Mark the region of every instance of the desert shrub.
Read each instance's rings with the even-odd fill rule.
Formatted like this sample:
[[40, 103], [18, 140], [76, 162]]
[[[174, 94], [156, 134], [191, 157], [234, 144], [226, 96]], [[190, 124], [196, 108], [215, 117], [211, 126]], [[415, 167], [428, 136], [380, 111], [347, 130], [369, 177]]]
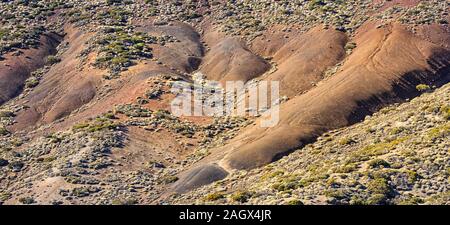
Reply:
[[322, 0], [311, 0], [311, 2], [309, 4], [309, 9], [312, 10], [319, 8], [325, 5], [325, 2]]
[[335, 172], [338, 173], [350, 173], [357, 170], [358, 169], [358, 165], [355, 163], [349, 163], [347, 164], [335, 169]]
[[0, 136], [9, 134], [9, 132], [4, 126], [0, 125]]
[[11, 194], [7, 192], [0, 192], [0, 202], [2, 202], [8, 200], [10, 197], [11, 199]]
[[356, 43], [352, 42], [347, 43], [345, 46], [345, 50], [348, 51], [346, 52], [351, 51], [357, 47]]
[[449, 135], [450, 135], [450, 124], [446, 124], [436, 127], [433, 128], [427, 132], [427, 134], [428, 138], [432, 139], [443, 138]]
[[[104, 29], [103, 33], [94, 44], [98, 50], [99, 55], [94, 64], [96, 67], [104, 69], [109, 69], [113, 72], [117, 72], [133, 65], [135, 60], [141, 59], [152, 58], [152, 53], [151, 48], [147, 47], [147, 44], [156, 43], [156, 38], [139, 32], [124, 32], [121, 28], [113, 27], [108, 27]], [[125, 12], [120, 12], [111, 12], [112, 17], [123, 17], [128, 14]], [[123, 18], [119, 20], [125, 20]]]
[[405, 129], [404, 127], [395, 127], [391, 129], [389, 133], [392, 135], [394, 135], [402, 133]]
[[23, 144], [22, 140], [18, 139], [14, 139], [10, 141], [10, 144], [15, 147], [18, 147], [22, 145]]
[[119, 200], [121, 199], [115, 199], [112, 201], [112, 205], [134, 205], [138, 204], [138, 201], [137, 200], [133, 198], [128, 198], [130, 199]]
[[402, 138], [400, 138], [385, 142], [376, 143], [365, 147], [352, 153], [346, 163], [354, 163], [368, 160], [373, 156], [378, 156], [386, 154], [391, 150], [395, 149], [398, 145], [404, 142], [409, 139], [406, 137]]
[[89, 126], [89, 124], [85, 123], [80, 123], [78, 124], [77, 124], [73, 126], [73, 130], [79, 130], [85, 128]]
[[418, 197], [412, 196], [405, 198], [400, 200], [400, 201], [397, 202], [398, 205], [418, 205], [424, 203], [424, 200]]
[[25, 165], [24, 163], [19, 161], [14, 161], [16, 162], [12, 162], [7, 166], [15, 172], [17, 172], [21, 170], [22, 170], [22, 169]]
[[377, 178], [370, 181], [369, 182], [367, 186], [368, 191], [369, 191], [374, 194], [381, 194], [386, 195], [390, 193], [391, 191], [391, 189], [389, 185], [387, 180], [384, 178]]
[[346, 138], [341, 138], [343, 139], [339, 140], [339, 144], [345, 146], [343, 145], [348, 145], [356, 142], [351, 138], [349, 137], [344, 137]]
[[289, 176], [280, 178], [278, 182], [273, 185], [272, 186], [273, 189], [279, 191], [288, 191], [292, 190], [305, 186], [307, 181], [305, 180], [299, 179], [301, 178], [295, 175], [291, 175]]
[[371, 205], [380, 205], [385, 204], [385, 203], [387, 199], [385, 195], [383, 194], [373, 194], [375, 195], [371, 195], [367, 200], [366, 204]]
[[128, 104], [124, 105], [120, 105], [116, 107], [116, 112], [120, 114], [123, 114], [129, 117], [149, 117], [152, 115], [152, 111], [148, 109], [142, 107], [138, 105], [132, 104]]
[[166, 176], [165, 176], [161, 178], [160, 183], [167, 184], [173, 183], [179, 180], [180, 179], [176, 176], [170, 175]]
[[248, 201], [252, 196], [253, 194], [249, 192], [245, 191], [239, 191], [235, 192], [235, 193], [231, 195], [231, 199], [236, 202], [244, 203]]
[[173, 118], [170, 113], [169, 111], [165, 110], [157, 110], [154, 115], [156, 119], [171, 119]]
[[355, 195], [351, 197], [350, 200], [349, 204], [352, 205], [366, 205], [367, 203], [364, 198]]
[[9, 110], [3, 110], [1, 111], [0, 112], [0, 118], [13, 117], [15, 116], [13, 112]]
[[7, 29], [0, 29], [0, 39], [1, 39], [5, 38], [5, 40], [9, 32]]
[[290, 205], [303, 205], [305, 204], [301, 201], [297, 199], [292, 199], [294, 200], [290, 200], [285, 204]]
[[108, 113], [104, 114], [104, 117], [108, 119], [117, 119], [117, 117], [113, 114], [115, 113]]
[[263, 180], [264, 180], [276, 177], [284, 174], [284, 171], [280, 170], [276, 170], [276, 171], [269, 173], [264, 174], [261, 178]]
[[118, 4], [122, 3], [122, 0], [106, 0], [106, 3], [109, 5]]
[[440, 111], [440, 114], [445, 118], [443, 119], [450, 120], [450, 105], [444, 105], [446, 106], [442, 106], [439, 111]]
[[53, 65], [60, 62], [61, 60], [61, 59], [55, 56], [48, 56], [46, 60], [46, 64], [49, 65]]
[[272, 187], [274, 190], [281, 191], [287, 191], [295, 189], [298, 187], [298, 183], [296, 182], [288, 182], [286, 183], [277, 183], [272, 185]]
[[9, 161], [5, 159], [1, 158], [0, 159], [0, 167], [3, 167], [8, 165], [9, 163]]
[[417, 172], [410, 170], [408, 170], [405, 172], [408, 177], [408, 181], [409, 183], [413, 183], [419, 179], [420, 177], [420, 176]]
[[324, 193], [326, 197], [338, 199], [343, 199], [347, 197], [347, 195], [344, 190], [340, 189], [331, 189], [326, 191], [324, 192], [326, 193]]
[[35, 77], [31, 77], [27, 79], [25, 83], [25, 87], [27, 88], [31, 88], [35, 87], [39, 84], [39, 80]]
[[110, 121], [110, 119], [103, 117], [99, 117], [95, 119], [95, 120], [83, 123], [80, 123], [73, 126], [72, 129], [74, 132], [83, 131], [93, 132], [105, 130], [112, 130], [120, 128], [121, 124]]
[[20, 198], [19, 201], [20, 203], [25, 204], [31, 204], [35, 203], [35, 202], [34, 198], [30, 197], [22, 197], [24, 198]]

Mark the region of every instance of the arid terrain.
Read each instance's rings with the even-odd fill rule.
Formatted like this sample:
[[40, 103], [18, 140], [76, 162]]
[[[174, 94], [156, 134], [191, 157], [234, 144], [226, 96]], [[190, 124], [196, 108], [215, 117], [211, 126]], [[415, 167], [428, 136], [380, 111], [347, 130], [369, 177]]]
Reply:
[[[0, 0], [0, 204], [106, 204], [123, 205], [146, 204], [343, 204], [347, 205], [450, 204], [450, 1], [446, 0], [120, 0], [45, 0]], [[199, 84], [208, 87], [205, 80], [225, 84], [232, 81], [241, 81], [250, 86], [270, 81], [279, 82], [279, 121], [276, 126], [264, 127], [262, 112], [245, 116], [223, 115], [175, 116], [171, 109], [172, 102], [179, 96], [171, 91], [173, 85], [182, 81], [192, 87]], [[253, 110], [247, 105], [246, 112]]]

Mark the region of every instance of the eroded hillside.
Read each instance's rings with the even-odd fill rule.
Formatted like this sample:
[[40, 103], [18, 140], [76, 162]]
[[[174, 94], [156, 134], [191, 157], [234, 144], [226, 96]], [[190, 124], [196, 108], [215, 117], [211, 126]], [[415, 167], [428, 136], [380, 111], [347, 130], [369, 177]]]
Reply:
[[[144, 204], [173, 203], [262, 203], [353, 204], [448, 203], [448, 120], [450, 48], [449, 3], [445, 1], [367, 0], [338, 1], [324, 0], [302, 1], [213, 1], [101, 0], [95, 1], [1, 1], [0, 9], [0, 204]], [[228, 81], [243, 81], [250, 85], [265, 81], [280, 81], [280, 121], [276, 127], [264, 128], [260, 126], [261, 118], [249, 116], [241, 117], [173, 116], [170, 105], [176, 95], [170, 91], [176, 81], [195, 82], [198, 74], [223, 84]]]

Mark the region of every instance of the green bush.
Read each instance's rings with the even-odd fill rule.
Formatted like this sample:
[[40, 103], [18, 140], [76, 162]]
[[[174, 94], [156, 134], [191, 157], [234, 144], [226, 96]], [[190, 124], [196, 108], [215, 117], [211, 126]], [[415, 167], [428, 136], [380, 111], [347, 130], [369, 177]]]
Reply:
[[407, 169], [406, 174], [408, 177], [408, 181], [409, 183], [413, 183], [417, 181], [420, 177], [420, 176], [417, 172], [409, 170], [408, 171]]
[[123, 200], [115, 199], [112, 201], [112, 205], [134, 205], [138, 204], [138, 201], [136, 199], [132, 198]]
[[303, 205], [305, 204], [301, 201], [297, 199], [292, 199], [294, 200], [289, 200], [287, 203], [287, 205]]
[[450, 120], [450, 105], [444, 105], [446, 106], [442, 106], [440, 109], [440, 114], [445, 118], [443, 119]]
[[9, 163], [9, 161], [5, 159], [1, 158], [0, 159], [0, 167], [3, 167], [8, 165]]
[[38, 79], [34, 77], [31, 77], [27, 79], [25, 83], [25, 87], [27, 88], [31, 88], [35, 87], [39, 84], [39, 80]]
[[416, 86], [416, 89], [420, 92], [425, 92], [430, 90], [432, 88], [428, 85], [424, 84], [420, 84]]
[[372, 168], [389, 168], [390, 166], [390, 164], [384, 160], [382, 159], [375, 159], [369, 162], [369, 166]]
[[170, 184], [175, 182], [179, 180], [179, 178], [177, 176], [169, 175], [167, 176], [166, 176], [161, 179], [161, 183], [166, 184]]
[[122, 3], [122, 0], [106, 0], [106, 2], [108, 5], [112, 5], [117, 3], [118, 4]]
[[119, 128], [121, 125], [118, 123], [113, 122], [109, 119], [105, 117], [99, 117], [98, 119], [97, 117], [94, 121], [90, 121], [87, 123], [80, 123], [73, 126], [72, 129], [74, 132], [83, 131], [93, 132], [105, 130], [113, 130]]
[[343, 199], [347, 197], [347, 195], [344, 190], [340, 189], [333, 189], [325, 191], [325, 193], [324, 193], [326, 197], [338, 199]]
[[376, 178], [376, 179], [369, 181], [368, 185], [367, 186], [368, 191], [372, 192], [370, 193], [386, 195], [390, 193], [391, 191], [391, 189], [389, 185], [387, 180], [384, 178]]
[[345, 146], [343, 145], [348, 145], [356, 142], [351, 138], [350, 137], [346, 137], [344, 138], [340, 140], [339, 139], [339, 144]]

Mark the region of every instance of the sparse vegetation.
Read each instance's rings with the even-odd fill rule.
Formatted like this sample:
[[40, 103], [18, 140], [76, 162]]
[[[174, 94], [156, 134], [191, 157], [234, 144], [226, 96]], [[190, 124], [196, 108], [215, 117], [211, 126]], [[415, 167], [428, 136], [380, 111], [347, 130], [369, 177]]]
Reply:
[[24, 198], [20, 198], [19, 201], [21, 203], [27, 205], [35, 203], [35, 202], [34, 198], [30, 197], [22, 197]]
[[166, 176], [162, 178], [161, 182], [164, 184], [170, 184], [175, 182], [179, 180], [180, 179], [176, 176], [171, 175], [167, 176]]

